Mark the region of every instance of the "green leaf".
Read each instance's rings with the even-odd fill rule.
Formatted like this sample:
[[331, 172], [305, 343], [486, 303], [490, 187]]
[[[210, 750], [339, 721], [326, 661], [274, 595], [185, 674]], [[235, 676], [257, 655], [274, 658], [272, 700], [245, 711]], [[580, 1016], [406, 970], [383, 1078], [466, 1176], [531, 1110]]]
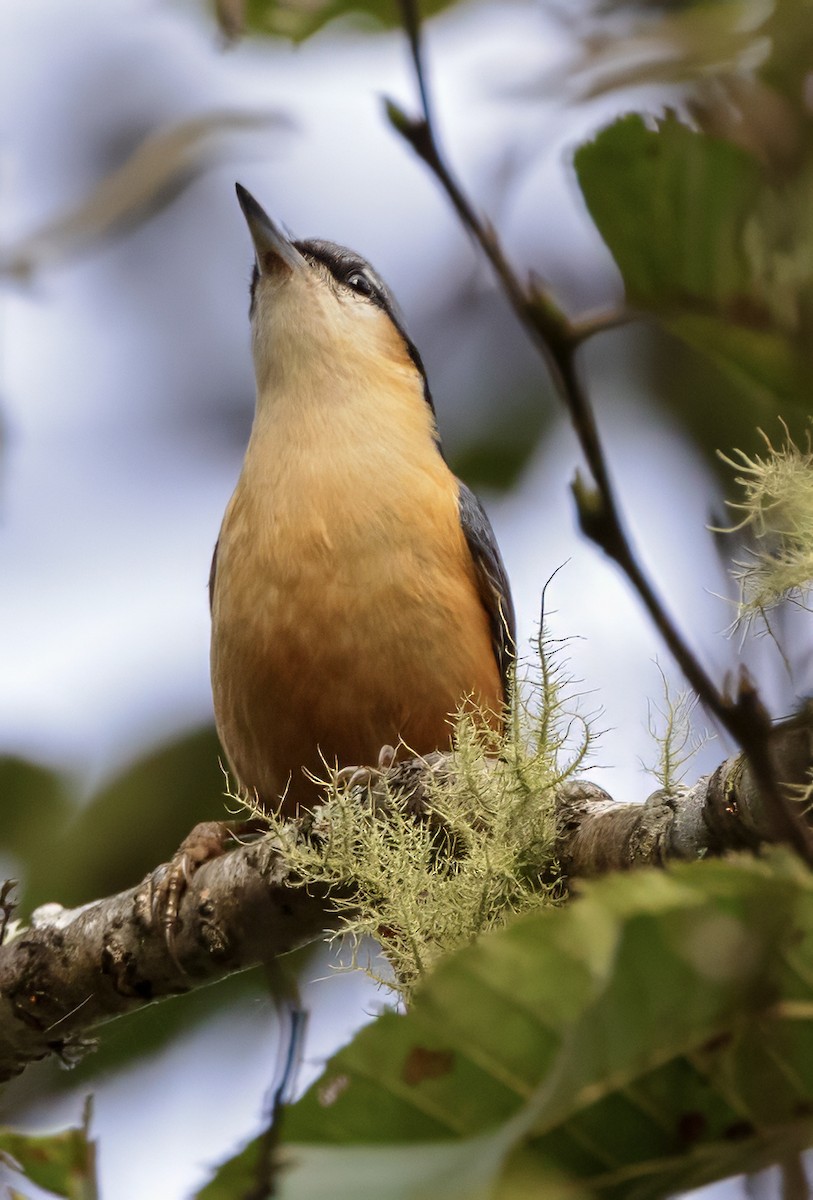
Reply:
[[708, 1183], [738, 1171], [759, 1169], [813, 1142], [813, 880], [799, 864], [782, 855], [769, 861], [714, 861], [605, 878], [566, 908], [535, 912], [451, 957], [419, 988], [408, 1015], [387, 1013], [365, 1029], [331, 1061], [321, 1079], [286, 1113], [282, 1139], [290, 1171], [281, 1179], [283, 1200], [304, 1200], [317, 1179], [331, 1179], [330, 1195], [391, 1200], [421, 1197], [555, 1195], [565, 1179], [611, 1200], [645, 1200]]
[[485, 488], [500, 491], [510, 490], [515, 485], [534, 454], [548, 427], [551, 415], [547, 406], [540, 404], [537, 390], [521, 388], [508, 395], [501, 397], [502, 405], [499, 411], [493, 411], [462, 440], [462, 444], [451, 452], [451, 466], [456, 473], [475, 489]]
[[20, 859], [21, 865], [26, 866], [37, 854], [43, 838], [49, 841], [54, 832], [61, 833], [74, 811], [75, 800], [66, 779], [47, 768], [14, 756], [0, 757], [0, 827], [2, 831], [2, 850]]
[[225, 819], [224, 780], [219, 765], [220, 748], [214, 729], [206, 728], [182, 735], [172, 742], [147, 753], [108, 783], [66, 824], [55, 823], [33, 850], [24, 907], [55, 900], [67, 906], [85, 902], [136, 884], [146, 872], [169, 858], [195, 822], [212, 819]]
[[712, 359], [736, 381], [762, 396], [807, 405], [813, 386], [813, 362], [809, 349], [809, 265], [813, 247], [813, 229], [809, 215], [813, 192], [806, 173], [779, 189], [769, 182], [759, 161], [734, 144], [690, 130], [671, 115], [652, 127], [635, 114], [618, 120], [575, 153], [575, 168], [588, 209], [622, 273], [629, 304], [656, 317], [665, 328]]
[[[222, 31], [230, 40], [246, 33], [287, 37], [295, 41], [303, 41], [331, 21], [343, 17], [352, 17], [372, 30], [399, 27], [401, 23], [398, 5], [386, 0], [213, 0], [214, 13]], [[421, 5], [421, 16], [427, 17], [452, 6], [455, 0], [426, 0]]]
[[251, 1188], [256, 1188], [261, 1149], [261, 1138], [256, 1138], [250, 1142], [237, 1154], [219, 1167], [207, 1185], [195, 1195], [195, 1200], [230, 1200], [251, 1193]]
[[0, 1129], [0, 1156], [11, 1159], [28, 1181], [65, 1200], [96, 1200], [97, 1194], [95, 1155], [95, 1143], [89, 1136], [90, 1103], [87, 1103], [84, 1126], [42, 1136], [29, 1135]]
[[735, 146], [694, 132], [670, 115], [653, 128], [636, 114], [621, 118], [576, 152], [575, 163], [579, 182], [591, 215], [620, 266], [631, 303], [661, 307], [681, 298], [721, 305], [747, 293], [749, 272], [742, 240], [743, 226], [753, 208], [761, 187], [759, 164]]

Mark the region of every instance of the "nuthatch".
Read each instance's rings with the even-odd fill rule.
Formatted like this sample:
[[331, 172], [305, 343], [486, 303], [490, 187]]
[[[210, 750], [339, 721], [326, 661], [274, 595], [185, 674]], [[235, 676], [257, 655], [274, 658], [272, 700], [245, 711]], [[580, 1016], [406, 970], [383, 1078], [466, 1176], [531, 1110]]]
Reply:
[[236, 187], [255, 251], [250, 310], [257, 407], [242, 470], [222, 524], [211, 569], [211, 668], [216, 724], [236, 780], [266, 807], [292, 814], [318, 796], [308, 775], [325, 776], [325, 765], [373, 764], [386, 743], [421, 755], [450, 745], [454, 713], [467, 700], [489, 714], [494, 728], [502, 724], [514, 635], [514, 614], [504, 566], [488, 519], [472, 492], [451, 473], [443, 457], [424, 367], [390, 292], [370, 265], [352, 251], [324, 240], [291, 241], [244, 188]]

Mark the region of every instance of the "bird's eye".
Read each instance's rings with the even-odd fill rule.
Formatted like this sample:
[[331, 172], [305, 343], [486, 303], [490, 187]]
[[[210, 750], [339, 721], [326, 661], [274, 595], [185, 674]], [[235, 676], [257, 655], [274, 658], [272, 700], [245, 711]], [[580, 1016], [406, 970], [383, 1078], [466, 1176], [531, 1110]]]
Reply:
[[373, 294], [373, 287], [367, 276], [363, 272], [355, 270], [348, 274], [345, 279], [345, 284], [361, 295], [369, 296]]

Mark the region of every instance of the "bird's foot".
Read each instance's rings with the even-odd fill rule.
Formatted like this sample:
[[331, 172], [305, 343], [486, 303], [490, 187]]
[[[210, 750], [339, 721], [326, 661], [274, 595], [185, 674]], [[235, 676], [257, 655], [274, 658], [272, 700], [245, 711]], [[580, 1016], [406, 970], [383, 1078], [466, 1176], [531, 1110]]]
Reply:
[[393, 765], [397, 756], [397, 749], [389, 745], [384, 745], [379, 752], [376, 766], [347, 766], [338, 771], [335, 778], [339, 786], [345, 785], [349, 791], [359, 788], [365, 788], [370, 792], [383, 776]]
[[175, 964], [182, 969], [175, 952], [175, 935], [178, 925], [181, 902], [196, 871], [207, 862], [221, 856], [246, 837], [264, 832], [268, 827], [262, 817], [238, 821], [210, 821], [197, 824], [178, 847], [159, 882], [151, 885], [149, 900], [150, 917], [153, 922], [161, 925], [166, 943]]

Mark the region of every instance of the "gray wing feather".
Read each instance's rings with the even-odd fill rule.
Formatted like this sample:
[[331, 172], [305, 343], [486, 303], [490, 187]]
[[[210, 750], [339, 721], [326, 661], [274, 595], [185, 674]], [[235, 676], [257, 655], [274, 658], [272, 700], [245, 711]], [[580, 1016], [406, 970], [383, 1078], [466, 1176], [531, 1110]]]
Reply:
[[215, 544], [211, 563], [208, 584], [208, 589], [210, 613], [213, 605], [213, 601], [217, 566], [217, 555], [219, 542], [219, 538]]
[[516, 651], [516, 618], [507, 575], [491, 524], [485, 511], [477, 498], [466, 485], [459, 481], [459, 512], [461, 524], [473, 561], [480, 596], [489, 618], [494, 652], [506, 690]]

